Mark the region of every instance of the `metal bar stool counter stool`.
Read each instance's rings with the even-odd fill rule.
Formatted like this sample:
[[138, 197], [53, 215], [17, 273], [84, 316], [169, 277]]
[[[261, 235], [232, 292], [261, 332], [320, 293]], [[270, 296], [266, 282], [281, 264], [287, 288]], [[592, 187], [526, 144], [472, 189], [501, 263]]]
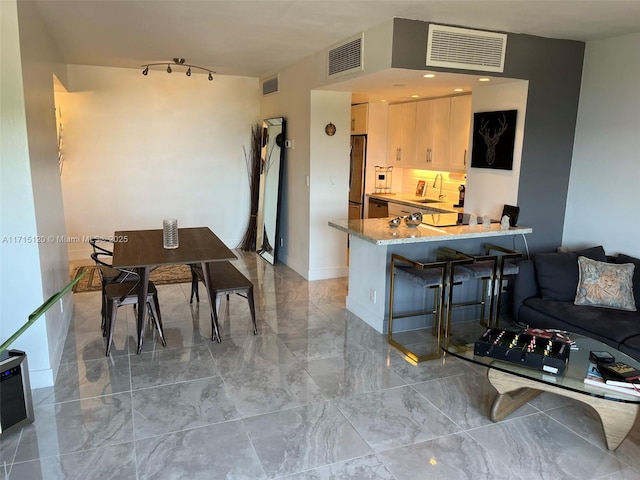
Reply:
[[479, 324], [486, 327], [498, 326], [500, 307], [505, 279], [518, 273], [518, 265], [512, 260], [522, 256], [521, 252], [516, 251], [492, 244], [486, 244], [484, 254], [478, 255], [457, 251], [455, 253], [469, 258], [473, 261], [456, 267], [466, 273], [470, 280], [482, 280], [482, 286], [480, 298], [454, 303], [453, 298], [453, 283], [449, 293], [448, 302], [447, 323], [450, 328], [453, 308], [476, 305], [480, 307]]
[[[472, 262], [465, 256], [459, 256], [443, 259], [439, 252], [437, 261], [431, 262], [416, 261], [397, 254], [392, 254], [390, 268], [388, 343], [395, 347], [410, 359], [416, 363], [441, 357], [440, 345], [442, 338], [448, 334], [446, 325], [444, 321], [447, 302], [446, 295], [449, 283], [453, 280], [461, 282], [466, 274], [462, 272], [457, 273], [457, 279], [452, 277], [452, 263], [459, 262]], [[416, 317], [424, 315], [432, 317], [432, 334], [436, 343], [433, 351], [427, 351], [428, 343], [426, 339], [413, 343], [413, 348], [398, 341], [398, 332], [394, 332], [394, 323], [397, 319]], [[396, 291], [398, 287], [398, 279], [404, 283], [408, 281], [414, 287], [434, 290], [433, 306], [429, 306], [426, 298], [421, 303], [421, 308], [398, 314], [394, 311]], [[417, 351], [425, 349], [424, 353]]]

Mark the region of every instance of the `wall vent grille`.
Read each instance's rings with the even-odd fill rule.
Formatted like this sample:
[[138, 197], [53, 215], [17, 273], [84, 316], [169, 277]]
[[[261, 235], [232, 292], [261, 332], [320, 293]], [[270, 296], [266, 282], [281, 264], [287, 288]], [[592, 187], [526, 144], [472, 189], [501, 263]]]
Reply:
[[263, 96], [269, 95], [278, 92], [278, 86], [279, 80], [278, 75], [276, 75], [263, 80], [262, 88]]
[[430, 25], [427, 43], [427, 54], [426, 65], [442, 67], [493, 72], [503, 72], [507, 38], [505, 34], [437, 25]]
[[359, 35], [339, 44], [329, 48], [327, 57], [328, 65], [327, 73], [329, 77], [351, 73], [363, 70], [363, 32]]

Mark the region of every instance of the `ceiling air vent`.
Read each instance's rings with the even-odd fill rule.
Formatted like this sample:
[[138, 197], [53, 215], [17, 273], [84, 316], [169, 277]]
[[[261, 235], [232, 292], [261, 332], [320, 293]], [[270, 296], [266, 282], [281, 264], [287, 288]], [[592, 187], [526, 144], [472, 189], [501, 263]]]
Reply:
[[278, 91], [278, 82], [279, 80], [278, 75], [276, 75], [263, 80], [262, 86], [263, 96], [279, 92]]
[[338, 44], [329, 48], [327, 57], [328, 63], [328, 67], [327, 72], [329, 77], [351, 73], [363, 70], [362, 58], [363, 56], [363, 32], [358, 35]]
[[426, 66], [432, 66], [493, 72], [503, 72], [506, 47], [507, 35], [498, 33], [436, 25], [430, 25], [427, 43], [427, 53]]

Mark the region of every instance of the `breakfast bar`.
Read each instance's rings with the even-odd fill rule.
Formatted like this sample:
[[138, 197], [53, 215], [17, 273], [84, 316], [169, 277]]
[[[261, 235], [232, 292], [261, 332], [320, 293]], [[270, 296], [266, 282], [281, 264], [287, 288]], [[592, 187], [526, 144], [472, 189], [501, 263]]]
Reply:
[[[349, 234], [349, 269], [348, 292], [346, 303], [346, 308], [381, 333], [387, 333], [389, 290], [390, 286], [389, 269], [391, 255], [395, 253], [416, 260], [433, 260], [438, 248], [444, 246], [472, 254], [482, 253], [485, 242], [516, 250], [524, 250], [526, 243], [523, 236], [532, 232], [531, 227], [521, 226], [502, 228], [499, 222], [493, 222], [485, 227], [481, 223], [476, 226], [457, 224], [446, 226], [435, 226], [422, 223], [416, 227], [408, 227], [402, 222], [398, 227], [389, 227], [389, 218], [368, 218], [370, 219], [328, 221], [329, 226]], [[400, 309], [403, 305], [422, 300], [416, 292], [396, 292], [396, 304]], [[427, 319], [418, 317], [408, 321], [402, 326], [405, 330], [425, 328]], [[462, 310], [459, 314], [459, 320], [471, 320], [466, 317], [474, 313]], [[464, 295], [464, 289], [461, 287], [459, 294]]]

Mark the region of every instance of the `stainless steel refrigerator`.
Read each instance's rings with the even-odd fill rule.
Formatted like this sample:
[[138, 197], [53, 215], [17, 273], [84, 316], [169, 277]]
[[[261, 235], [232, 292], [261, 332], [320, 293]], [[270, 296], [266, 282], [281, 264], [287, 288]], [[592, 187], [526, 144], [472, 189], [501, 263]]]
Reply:
[[364, 208], [364, 189], [366, 158], [366, 135], [351, 135], [350, 163], [349, 186], [349, 220], [363, 218]]

